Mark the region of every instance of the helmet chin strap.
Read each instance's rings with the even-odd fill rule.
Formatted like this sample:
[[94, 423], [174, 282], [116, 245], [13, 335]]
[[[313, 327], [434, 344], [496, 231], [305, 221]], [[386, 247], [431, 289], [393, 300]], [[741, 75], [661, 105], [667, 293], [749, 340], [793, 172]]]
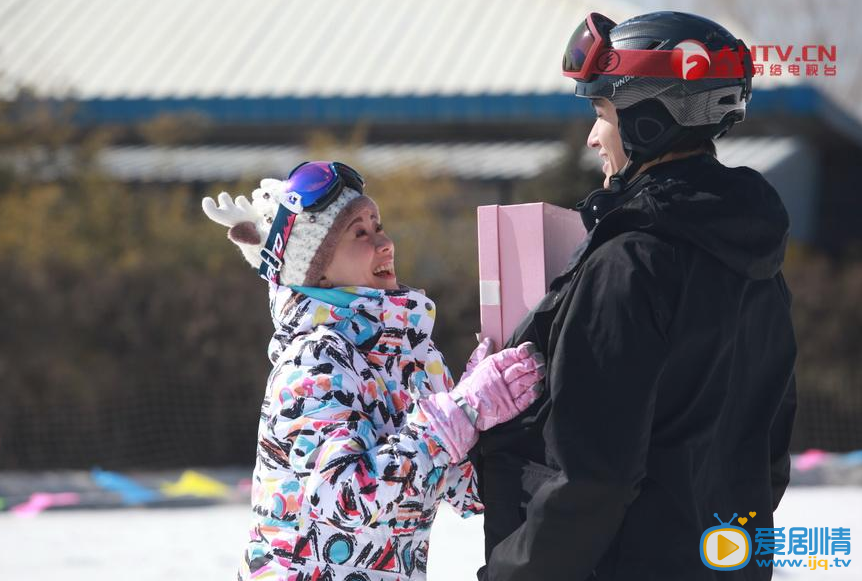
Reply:
[[609, 186], [607, 189], [616, 194], [621, 193], [625, 188], [627, 184], [637, 173], [643, 165], [643, 162], [636, 161], [631, 153], [630, 153], [626, 163], [621, 169], [609, 178]]
[[609, 178], [609, 184], [607, 188], [601, 188], [594, 191], [585, 199], [574, 206], [581, 214], [582, 220], [587, 231], [591, 231], [603, 217], [632, 198], [638, 192], [634, 191], [625, 192], [628, 183], [637, 173], [644, 163], [637, 160], [631, 151], [624, 167]]

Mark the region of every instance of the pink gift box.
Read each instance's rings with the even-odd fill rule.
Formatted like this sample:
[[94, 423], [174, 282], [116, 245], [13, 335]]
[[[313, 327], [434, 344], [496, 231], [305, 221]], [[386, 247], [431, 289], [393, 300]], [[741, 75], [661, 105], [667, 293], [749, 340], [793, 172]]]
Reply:
[[501, 347], [524, 317], [546, 294], [549, 284], [568, 264], [576, 247], [587, 236], [579, 212], [543, 203], [504, 206], [494, 205], [477, 207], [478, 233], [481, 335], [493, 339], [497, 348]]

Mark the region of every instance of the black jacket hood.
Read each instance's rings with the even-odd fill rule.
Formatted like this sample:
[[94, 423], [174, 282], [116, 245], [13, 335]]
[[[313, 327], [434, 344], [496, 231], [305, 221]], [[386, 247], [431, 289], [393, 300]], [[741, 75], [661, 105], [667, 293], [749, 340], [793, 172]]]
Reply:
[[613, 212], [623, 219], [634, 219], [639, 229], [686, 239], [707, 252], [736, 272], [752, 279], [765, 279], [773, 277], [780, 271], [784, 258], [789, 230], [788, 214], [776, 191], [761, 174], [748, 167], [727, 168], [712, 156], [704, 154], [662, 163], [647, 169], [629, 183], [625, 192], [636, 193], [635, 197]]

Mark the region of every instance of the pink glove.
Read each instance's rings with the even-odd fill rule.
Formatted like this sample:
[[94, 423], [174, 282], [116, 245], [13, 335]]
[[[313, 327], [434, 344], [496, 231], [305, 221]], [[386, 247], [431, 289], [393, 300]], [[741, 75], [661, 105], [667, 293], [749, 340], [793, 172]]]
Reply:
[[461, 377], [460, 382], [468, 378], [481, 360], [485, 359], [493, 350], [493, 340], [488, 337], [481, 341], [477, 347], [476, 347], [465, 365], [465, 370]]
[[490, 340], [486, 339], [474, 352], [467, 366], [467, 370], [458, 385], [450, 393], [437, 393], [419, 401], [420, 407], [429, 419], [432, 428], [442, 438], [454, 464], [459, 462], [478, 439], [478, 433], [513, 418], [530, 406], [540, 395], [545, 371], [543, 357], [530, 342], [486, 357], [491, 348]]

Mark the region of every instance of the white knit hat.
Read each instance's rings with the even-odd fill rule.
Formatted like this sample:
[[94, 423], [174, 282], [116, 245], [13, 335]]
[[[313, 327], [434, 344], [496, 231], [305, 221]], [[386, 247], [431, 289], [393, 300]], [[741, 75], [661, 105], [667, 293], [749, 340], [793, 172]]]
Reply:
[[[283, 264], [279, 273], [279, 283], [285, 285], [318, 286], [322, 277], [332, 258], [341, 235], [356, 215], [365, 208], [371, 208], [376, 214], [377, 206], [370, 198], [351, 188], [346, 188], [324, 209], [318, 212], [304, 211], [297, 215], [285, 248]], [[251, 204], [244, 196], [238, 196], [234, 201], [226, 191], [218, 195], [219, 206], [209, 196], [202, 201], [204, 212], [210, 219], [229, 227], [228, 238], [239, 247], [248, 263], [258, 269], [262, 262], [260, 252], [264, 246], [277, 211], [286, 194], [284, 181], [268, 178], [262, 180], [260, 187], [253, 192]]]

